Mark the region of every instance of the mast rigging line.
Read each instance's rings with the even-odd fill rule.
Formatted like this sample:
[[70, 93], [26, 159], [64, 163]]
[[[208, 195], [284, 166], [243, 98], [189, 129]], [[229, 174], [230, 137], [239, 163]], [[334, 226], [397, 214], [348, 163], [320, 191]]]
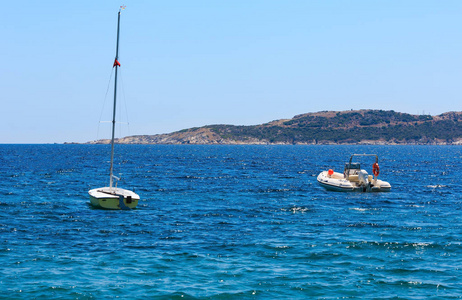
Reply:
[[120, 85], [120, 90], [122, 95], [121, 99], [124, 105], [126, 122], [122, 122], [122, 105], [119, 105], [119, 119], [120, 121], [115, 123], [119, 124], [119, 133], [120, 137], [123, 137], [122, 130], [120, 124], [126, 124], [127, 126], [127, 136], [130, 136], [130, 124], [128, 114], [127, 103], [124, 86], [123, 75], [122, 69], [119, 69], [119, 76], [121, 84]]
[[[120, 100], [124, 103], [125, 113], [125, 120], [123, 120], [122, 115], [122, 108], [120, 104], [118, 107], [118, 122], [116, 119], [116, 124], [119, 124], [117, 136], [121, 137], [123, 136], [122, 131], [121, 124], [127, 125], [127, 135], [125, 136], [130, 136], [130, 124], [126, 96], [124, 86], [122, 69], [118, 69], [120, 82], [118, 89], [121, 92], [122, 96]], [[107, 103], [107, 99], [109, 91], [112, 81], [112, 77], [114, 73], [114, 67], [112, 67], [110, 75], [101, 110], [98, 123], [96, 140], [99, 140], [100, 124], [103, 123], [111, 123], [112, 121], [103, 120], [103, 113], [105, 112], [105, 108]]]
[[100, 114], [97, 131], [97, 136], [96, 140], [100, 139], [99, 138], [99, 134], [100, 126], [101, 123], [106, 123], [106, 121], [102, 121], [102, 117], [106, 104], [107, 97], [110, 87], [112, 79], [112, 76], [114, 72], [114, 68], [111, 68], [110, 78], [109, 79], [106, 91], [104, 98], [103, 105]]

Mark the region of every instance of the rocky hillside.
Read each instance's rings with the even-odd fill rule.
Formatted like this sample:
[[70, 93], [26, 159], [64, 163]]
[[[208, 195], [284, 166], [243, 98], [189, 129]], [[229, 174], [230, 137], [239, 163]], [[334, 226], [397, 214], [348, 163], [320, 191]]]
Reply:
[[[198, 128], [187, 129], [167, 134], [130, 136], [125, 138], [117, 139], [117, 143], [132, 144], [462, 144], [462, 112], [449, 112], [437, 116], [423, 115], [414, 115], [392, 111], [376, 110], [358, 110], [356, 111], [327, 111], [297, 115], [291, 119], [278, 120], [259, 125], [247, 126], [221, 125], [211, 125]], [[97, 140], [89, 143], [94, 144], [102, 144], [109, 143], [109, 140]]]

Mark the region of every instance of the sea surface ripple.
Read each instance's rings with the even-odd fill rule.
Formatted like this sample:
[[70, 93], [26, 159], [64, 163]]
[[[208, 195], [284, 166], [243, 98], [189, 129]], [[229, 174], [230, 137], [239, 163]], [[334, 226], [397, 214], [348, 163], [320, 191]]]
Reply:
[[[0, 145], [0, 299], [100, 299], [104, 298], [155, 299], [458, 299], [462, 297], [462, 183], [462, 148], [457, 146], [218, 146], [117, 145], [115, 173], [123, 177], [118, 186], [135, 190], [142, 198], [137, 209], [130, 211], [107, 211], [90, 208], [87, 190], [108, 184], [109, 147], [104, 145]], [[330, 168], [341, 172], [352, 153], [378, 153], [382, 179], [391, 182], [391, 193], [341, 193], [324, 191], [316, 182], [317, 173]], [[371, 173], [371, 162], [362, 165]]]

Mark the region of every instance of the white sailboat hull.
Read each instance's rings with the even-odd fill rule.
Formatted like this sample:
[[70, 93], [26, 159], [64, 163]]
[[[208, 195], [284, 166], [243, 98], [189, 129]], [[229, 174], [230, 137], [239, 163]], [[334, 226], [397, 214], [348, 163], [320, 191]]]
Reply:
[[138, 194], [137, 194], [132, 191], [120, 188], [101, 187], [103, 188], [99, 188], [93, 189], [88, 192], [90, 196], [90, 202], [93, 207], [98, 208], [114, 210], [127, 209], [132, 209], [136, 207], [140, 198]]

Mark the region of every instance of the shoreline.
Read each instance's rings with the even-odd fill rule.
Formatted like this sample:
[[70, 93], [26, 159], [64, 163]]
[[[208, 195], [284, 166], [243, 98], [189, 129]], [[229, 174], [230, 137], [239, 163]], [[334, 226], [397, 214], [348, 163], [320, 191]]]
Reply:
[[[312, 146], [341, 145], [351, 146], [355, 145], [372, 146], [462, 146], [462, 139], [454, 142], [426, 142], [428, 143], [420, 142], [394, 142], [396, 141], [384, 142], [383, 141], [377, 142], [367, 141], [355, 143], [329, 142], [329, 141], [313, 143], [283, 143], [257, 142], [247, 143], [235, 141], [229, 142], [203, 143], [190, 143], [186, 142], [168, 143], [123, 143], [115, 142], [115, 144], [120, 145], [245, 145], [263, 145], [261, 146], [270, 145], [276, 145], [293, 146], [308, 145]], [[65, 142], [61, 144], [68, 145], [109, 145], [109, 142], [97, 141], [81, 143], [69, 142]]]

